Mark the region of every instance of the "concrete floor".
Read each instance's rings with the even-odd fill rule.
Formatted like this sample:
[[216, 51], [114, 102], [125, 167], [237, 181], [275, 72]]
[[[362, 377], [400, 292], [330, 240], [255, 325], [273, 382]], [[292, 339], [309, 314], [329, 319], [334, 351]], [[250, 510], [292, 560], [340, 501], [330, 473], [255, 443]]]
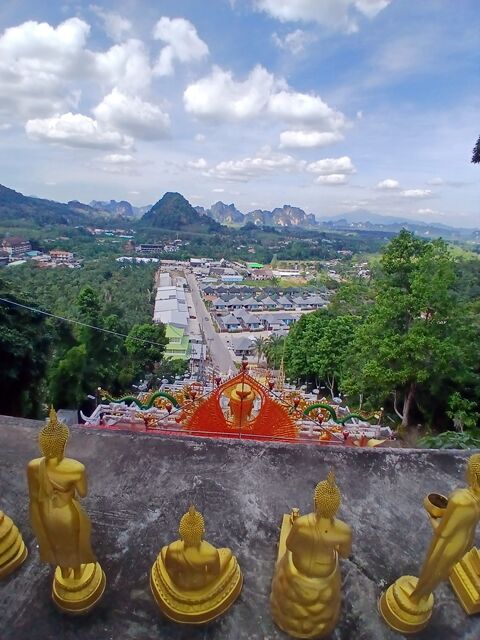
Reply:
[[[352, 556], [341, 563], [344, 597], [341, 618], [331, 640], [394, 640], [400, 637], [385, 626], [377, 614], [377, 600], [383, 588], [403, 573], [417, 573], [432, 533], [422, 506], [423, 495], [431, 491], [447, 493], [463, 483], [465, 452], [438, 452], [407, 450], [357, 450], [350, 448], [212, 440], [107, 432], [73, 427], [67, 453], [86, 464], [89, 480], [89, 496], [82, 501], [92, 520], [94, 549], [108, 577], [104, 601], [88, 616], [76, 619], [62, 616], [50, 601], [52, 568], [41, 564], [29, 522], [25, 464], [38, 455], [37, 438], [39, 423], [0, 417], [0, 506], [20, 527], [31, 553], [23, 567], [0, 585], [0, 639], [5, 640], [277, 640], [288, 638], [272, 623], [269, 611], [269, 596], [282, 514], [297, 505], [304, 512], [311, 510], [313, 486], [333, 468], [343, 496], [340, 517], [353, 526], [354, 538]], [[148, 578], [151, 565], [162, 546], [177, 537], [179, 519], [192, 501], [204, 515], [207, 532], [206, 539], [215, 545], [232, 547], [246, 578], [240, 598], [224, 617], [207, 627], [193, 628], [174, 624], [162, 618], [151, 597]], [[466, 617], [449, 586], [444, 584], [436, 591], [436, 605], [430, 626], [416, 637], [420, 640], [478, 640], [480, 636], [480, 617]]]

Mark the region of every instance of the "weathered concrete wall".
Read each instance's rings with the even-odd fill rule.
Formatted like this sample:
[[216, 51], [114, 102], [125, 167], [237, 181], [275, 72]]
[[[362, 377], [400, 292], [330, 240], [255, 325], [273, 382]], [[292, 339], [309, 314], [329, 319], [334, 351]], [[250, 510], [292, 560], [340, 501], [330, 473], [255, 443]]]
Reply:
[[[92, 519], [94, 547], [107, 576], [107, 592], [101, 605], [85, 618], [71, 619], [57, 612], [50, 600], [52, 569], [40, 564], [27, 513], [26, 462], [39, 454], [36, 442], [38, 423], [0, 418], [0, 507], [17, 522], [31, 553], [24, 566], [0, 586], [0, 640], [110, 640], [279, 640], [287, 637], [274, 626], [269, 615], [268, 600], [282, 513], [294, 506], [310, 511], [314, 485], [333, 468], [344, 497], [340, 516], [354, 527], [353, 556], [342, 564], [344, 599], [341, 620], [332, 637], [336, 640], [387, 640], [400, 637], [384, 626], [377, 614], [377, 599], [383, 588], [403, 573], [417, 573], [432, 532], [422, 505], [424, 495], [433, 490], [446, 493], [462, 483], [466, 455], [461, 452], [426, 452], [395, 450], [362, 450], [232, 441], [168, 438], [72, 428], [68, 454], [87, 464], [90, 492], [84, 504]], [[150, 595], [148, 578], [151, 565], [162, 545], [176, 538], [179, 518], [193, 501], [206, 519], [207, 539], [217, 546], [230, 546], [238, 558], [246, 579], [240, 599], [222, 619], [204, 628], [181, 627], [162, 619]], [[436, 592], [436, 607], [429, 628], [417, 636], [420, 640], [478, 640], [480, 636], [480, 617], [466, 617], [448, 585], [444, 585]]]

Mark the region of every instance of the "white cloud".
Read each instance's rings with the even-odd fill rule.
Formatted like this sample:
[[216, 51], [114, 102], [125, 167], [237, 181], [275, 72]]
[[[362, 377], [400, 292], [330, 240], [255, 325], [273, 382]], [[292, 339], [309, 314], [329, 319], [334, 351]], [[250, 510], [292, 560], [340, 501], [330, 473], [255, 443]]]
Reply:
[[279, 49], [285, 50], [294, 55], [298, 55], [302, 54], [307, 46], [316, 40], [315, 34], [307, 32], [301, 29], [297, 29], [286, 34], [283, 38], [275, 32], [272, 35], [272, 40]]
[[105, 11], [99, 5], [90, 5], [90, 9], [99, 17], [102, 19], [107, 34], [113, 41], [119, 41], [123, 38], [124, 34], [129, 32], [131, 30], [132, 26], [131, 22], [117, 13]]
[[288, 123], [293, 129], [281, 133], [280, 144], [286, 147], [314, 147], [323, 146], [342, 139], [342, 131], [349, 125], [343, 113], [333, 109], [317, 95], [297, 92], [289, 88], [283, 79], [277, 78], [260, 65], [256, 65], [243, 82], [235, 80], [231, 71], [227, 71], [215, 66], [209, 75], [189, 85], [184, 92], [184, 103], [186, 111], [198, 117], [215, 122], [239, 121], [261, 117]]
[[428, 181], [428, 184], [434, 186], [440, 186], [445, 184], [445, 181], [441, 178], [437, 177]]
[[187, 164], [188, 166], [195, 169], [203, 169], [207, 168], [208, 164], [206, 160], [203, 158], [197, 158], [199, 159], [188, 161]]
[[132, 154], [112, 153], [96, 159], [95, 162], [95, 166], [108, 173], [130, 175], [138, 175], [137, 167], [138, 163], [137, 159]]
[[347, 176], [344, 174], [332, 174], [328, 175], [320, 175], [315, 179], [315, 183], [330, 186], [334, 186], [343, 185], [347, 183]]
[[342, 113], [331, 108], [318, 96], [296, 92], [289, 90], [282, 90], [271, 95], [268, 106], [268, 111], [282, 120], [288, 122], [292, 122], [300, 125], [307, 126], [322, 130], [334, 131], [342, 129], [346, 126], [346, 118]]
[[92, 110], [97, 120], [103, 123], [108, 127], [116, 129], [142, 139], [152, 140], [166, 137], [170, 124], [170, 117], [158, 106], [143, 100], [137, 96], [127, 96], [115, 87], [111, 93], [107, 95], [99, 105]]
[[311, 173], [319, 174], [319, 175], [324, 176], [336, 174], [352, 174], [356, 172], [356, 169], [349, 156], [343, 156], [338, 158], [326, 158], [310, 163], [306, 166], [306, 170]]
[[400, 182], [394, 179], [387, 178], [377, 183], [376, 187], [375, 188], [379, 190], [396, 190], [400, 188]]
[[184, 102], [186, 111], [198, 117], [216, 121], [243, 120], [257, 116], [266, 111], [275, 83], [274, 76], [258, 64], [250, 73], [244, 82], [235, 82], [231, 71], [225, 71], [215, 65], [211, 74], [188, 86], [184, 93]]
[[341, 140], [345, 137], [339, 131], [329, 132], [309, 131], [297, 130], [289, 130], [280, 133], [280, 148], [316, 148], [329, 145]]
[[125, 92], [133, 94], [144, 90], [150, 85], [152, 73], [148, 55], [144, 43], [137, 39], [130, 39], [123, 43], [114, 45], [106, 51], [94, 54], [94, 65], [99, 79], [111, 88], [116, 87]]
[[116, 131], [105, 129], [95, 120], [87, 116], [80, 114], [66, 113], [59, 116], [42, 119], [34, 119], [28, 120], [25, 126], [25, 130], [29, 138], [41, 142], [49, 142], [71, 147], [82, 147], [104, 149], [129, 149], [133, 147], [133, 139]]
[[50, 115], [75, 106], [78, 101], [79, 93], [66, 88], [66, 82], [79, 77], [88, 63], [88, 57], [84, 48], [90, 29], [88, 24], [78, 18], [71, 18], [54, 27], [45, 22], [27, 21], [17, 26], [6, 29], [0, 37], [0, 113], [9, 114], [22, 118]]
[[427, 198], [432, 196], [432, 191], [428, 189], [410, 189], [402, 191], [402, 195], [405, 197], [410, 198], [415, 198], [420, 199]]
[[162, 17], [155, 26], [153, 34], [154, 38], [167, 44], [161, 51], [154, 69], [155, 74], [161, 76], [172, 75], [174, 70], [173, 65], [176, 60], [183, 63], [199, 60], [207, 56], [209, 52], [207, 44], [199, 37], [193, 24], [187, 20], [182, 18], [177, 18], [171, 19], [167, 17]]
[[258, 9], [283, 22], [294, 21], [315, 22], [328, 28], [352, 33], [358, 30], [357, 18], [359, 14], [372, 19], [389, 4], [391, 0], [254, 0]]
[[417, 211], [418, 214], [423, 215], [429, 215], [436, 214], [438, 213], [434, 210], [430, 208], [419, 208]]
[[1, 124], [0, 125], [0, 131], [6, 131], [11, 129], [12, 127], [11, 123], [3, 123]]
[[221, 193], [225, 192], [225, 189], [221, 188], [216, 188], [212, 189], [212, 192], [217, 193]]
[[195, 135], [194, 140], [197, 142], [201, 143], [205, 141], [206, 140], [206, 136], [203, 134], [199, 133]]
[[285, 172], [290, 173], [302, 170], [304, 163], [287, 154], [275, 153], [269, 148], [265, 147], [252, 157], [248, 157], [238, 160], [232, 160], [220, 162], [214, 167], [204, 172], [205, 176], [211, 177], [222, 180], [246, 182], [256, 178]]

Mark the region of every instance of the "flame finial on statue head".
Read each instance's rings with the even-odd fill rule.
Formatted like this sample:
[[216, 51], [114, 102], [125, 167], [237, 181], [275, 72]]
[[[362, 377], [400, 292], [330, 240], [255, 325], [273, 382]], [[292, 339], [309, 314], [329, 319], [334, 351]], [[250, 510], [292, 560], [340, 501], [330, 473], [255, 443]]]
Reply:
[[341, 502], [341, 496], [340, 491], [336, 483], [334, 474], [331, 470], [328, 474], [327, 479], [318, 483], [315, 489], [314, 499], [315, 509], [318, 516], [328, 518], [333, 518], [338, 510]]
[[182, 516], [179, 527], [179, 533], [182, 540], [187, 546], [196, 546], [200, 544], [202, 540], [205, 528], [204, 525], [204, 519], [201, 513], [196, 510], [194, 505], [191, 505], [187, 513]]
[[42, 429], [39, 435], [39, 443], [41, 451], [46, 458], [63, 458], [65, 449], [69, 436], [69, 430], [66, 424], [59, 421], [55, 410], [52, 405], [49, 414], [49, 419], [47, 423]]

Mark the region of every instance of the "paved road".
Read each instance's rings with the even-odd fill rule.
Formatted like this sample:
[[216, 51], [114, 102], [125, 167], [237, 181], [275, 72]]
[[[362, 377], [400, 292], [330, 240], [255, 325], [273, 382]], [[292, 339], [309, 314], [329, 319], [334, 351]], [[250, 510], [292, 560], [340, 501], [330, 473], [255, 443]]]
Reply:
[[204, 334], [211, 356], [215, 369], [221, 374], [226, 375], [230, 371], [235, 371], [235, 366], [231, 354], [223, 342], [220, 336], [215, 330], [211, 317], [201, 297], [196, 279], [193, 274], [186, 274], [198, 320], [203, 329]]

